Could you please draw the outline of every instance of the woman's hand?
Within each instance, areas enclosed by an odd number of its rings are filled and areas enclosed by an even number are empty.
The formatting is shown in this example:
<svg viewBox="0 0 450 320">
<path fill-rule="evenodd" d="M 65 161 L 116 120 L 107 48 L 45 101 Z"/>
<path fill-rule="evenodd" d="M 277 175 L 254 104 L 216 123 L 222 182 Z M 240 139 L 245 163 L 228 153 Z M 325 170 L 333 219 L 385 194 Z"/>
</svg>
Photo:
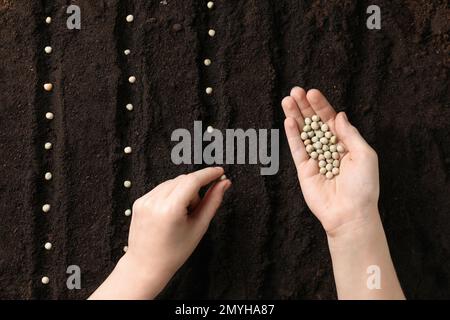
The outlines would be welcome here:
<svg viewBox="0 0 450 320">
<path fill-rule="evenodd" d="M 136 201 L 133 207 L 133 215 L 130 228 L 128 249 L 106 281 L 93 293 L 90 299 L 152 299 L 163 289 L 174 274 L 185 262 L 195 249 L 207 230 L 210 223 L 221 203 L 225 192 L 231 185 L 230 180 L 217 181 L 224 173 L 223 169 L 217 167 L 204 169 L 187 175 L 183 175 L 163 183 Z M 199 195 L 200 188 L 213 183 L 202 200 Z"/>
<path fill-rule="evenodd" d="M 355 127 L 350 124 L 345 113 L 337 114 L 324 96 L 317 90 L 310 90 L 307 94 L 303 88 L 297 87 L 291 90 L 291 94 L 282 101 L 282 106 L 286 116 L 285 128 L 303 194 L 308 206 L 320 221 L 328 235 L 332 237 L 344 231 L 349 225 L 365 223 L 367 219 L 371 219 L 370 214 L 377 211 L 377 204 L 379 196 L 379 183 L 378 162 L 376 153 L 366 142 Z M 340 174 L 329 180 L 324 176 L 320 174 L 317 161 L 310 158 L 306 151 L 300 134 L 304 125 L 304 118 L 317 114 L 325 124 L 326 122 L 330 129 L 338 138 L 338 143 L 345 147 L 346 152 L 342 156 L 340 162 Z"/>
</svg>

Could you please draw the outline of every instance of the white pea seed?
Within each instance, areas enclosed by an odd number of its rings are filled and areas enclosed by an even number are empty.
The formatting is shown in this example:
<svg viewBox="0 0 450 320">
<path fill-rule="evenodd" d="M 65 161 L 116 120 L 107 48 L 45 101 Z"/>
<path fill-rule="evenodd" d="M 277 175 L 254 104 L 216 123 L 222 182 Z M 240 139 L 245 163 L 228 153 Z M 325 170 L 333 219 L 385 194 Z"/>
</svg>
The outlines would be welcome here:
<svg viewBox="0 0 450 320">
<path fill-rule="evenodd" d="M 324 137 L 324 133 L 322 131 L 316 130 L 315 132 L 315 136 L 316 136 L 320 139 Z"/>
<path fill-rule="evenodd" d="M 52 47 L 50 46 L 46 46 L 44 49 L 45 53 L 50 54 L 52 51 Z"/>
<path fill-rule="evenodd" d="M 319 161 L 319 167 L 321 168 L 325 168 L 327 164 L 324 160 L 320 160 L 322 161 Z"/>
<path fill-rule="evenodd" d="M 123 249 L 124 252 L 127 252 L 128 250 L 128 246 L 124 246 Z"/>
<path fill-rule="evenodd" d="M 301 139 L 304 141 L 308 139 L 309 138 L 307 133 L 306 132 L 302 132 L 301 135 Z"/>
<path fill-rule="evenodd" d="M 206 66 L 210 66 L 212 63 L 213 62 L 209 59 L 205 59 L 204 61 L 204 65 Z"/>
<path fill-rule="evenodd" d="M 53 85 L 50 83 L 45 83 L 44 86 L 44 90 L 47 91 L 51 91 L 53 89 Z"/>
<path fill-rule="evenodd" d="M 129 146 L 128 146 L 124 148 L 124 153 L 127 154 L 131 154 L 132 152 L 132 148 Z"/>
<path fill-rule="evenodd" d="M 52 143 L 48 142 L 47 141 L 44 145 L 44 149 L 46 150 L 50 150 L 52 147 Z"/>
<path fill-rule="evenodd" d="M 311 125 L 312 121 L 311 118 L 305 118 L 304 122 L 305 122 L 306 125 Z"/>
<path fill-rule="evenodd" d="M 329 128 L 327 124 L 323 124 L 321 127 L 321 131 L 326 132 L 330 129 Z"/>
<path fill-rule="evenodd" d="M 321 142 L 316 142 L 314 145 L 315 149 L 317 150 L 321 150 L 323 145 L 322 144 Z"/>
<path fill-rule="evenodd" d="M 131 186 L 131 181 L 127 180 L 125 181 L 124 182 L 124 187 L 126 188 L 130 188 Z"/>
<path fill-rule="evenodd" d="M 131 209 L 127 209 L 127 211 L 126 209 L 124 213 L 125 215 L 125 216 L 129 217 L 127 216 L 131 216 L 132 212 Z"/>
<path fill-rule="evenodd" d="M 303 132 L 310 132 L 311 130 L 311 126 L 309 125 L 305 125 L 303 128 Z"/>
<path fill-rule="evenodd" d="M 330 180 L 331 179 L 334 177 L 333 173 L 329 171 L 326 173 L 326 178 Z"/>
<path fill-rule="evenodd" d="M 205 90 L 208 95 L 211 95 L 213 92 L 213 88 L 211 87 L 207 87 L 206 90 Z"/>
<path fill-rule="evenodd" d="M 44 276 L 44 278 L 43 276 L 41 280 L 42 284 L 44 284 L 45 285 L 49 283 L 50 279 L 46 276 Z"/>
<path fill-rule="evenodd" d="M 326 159 L 327 164 L 332 164 L 333 163 L 333 159 Z"/>
<path fill-rule="evenodd" d="M 48 25 L 49 24 L 52 22 L 52 18 L 50 17 L 46 17 L 45 21 Z"/>
<path fill-rule="evenodd" d="M 216 33 L 217 32 L 213 29 L 211 29 L 208 31 L 208 34 L 210 37 L 214 37 Z"/>
<path fill-rule="evenodd" d="M 319 138 L 316 136 L 315 136 L 311 138 L 312 143 L 315 143 L 319 141 Z"/>
<path fill-rule="evenodd" d="M 323 153 L 325 154 L 324 155 L 326 159 L 330 159 L 332 156 L 331 152 L 327 151 Z"/>
<path fill-rule="evenodd" d="M 312 143 L 310 139 L 308 139 L 304 141 L 304 145 L 306 146 L 311 144 Z"/>
<path fill-rule="evenodd" d="M 340 171 L 339 168 L 334 167 L 332 170 L 333 175 L 335 175 L 335 176 L 339 174 Z"/>
<path fill-rule="evenodd" d="M 129 24 L 130 23 L 134 21 L 134 16 L 132 15 L 127 15 L 126 20 Z"/>
<path fill-rule="evenodd" d="M 223 181 L 227 179 L 227 177 L 225 174 L 223 175 L 218 179 L 221 181 Z"/>
<path fill-rule="evenodd" d="M 319 154 L 315 151 L 313 151 L 310 155 L 312 159 L 317 159 L 319 156 Z"/>
<path fill-rule="evenodd" d="M 318 159 L 319 161 L 324 160 L 325 160 L 325 158 L 323 154 L 319 154 Z"/>
<path fill-rule="evenodd" d="M 128 55 L 132 52 L 131 51 L 130 49 L 126 49 L 125 51 L 124 49 L 124 54 L 127 55 Z"/>
<path fill-rule="evenodd" d="M 332 171 L 333 167 L 333 165 L 329 163 L 326 165 L 326 170 L 328 171 Z"/>
<path fill-rule="evenodd" d="M 321 173 L 319 174 L 326 175 L 327 172 L 329 172 L 325 169 L 327 168 L 320 168 L 319 172 Z"/>
<path fill-rule="evenodd" d="M 334 160 L 333 162 L 333 166 L 337 168 L 341 167 L 340 166 L 340 160 Z"/>
<path fill-rule="evenodd" d="M 314 130 L 313 132 L 312 130 L 308 132 L 308 136 L 309 138 L 313 138 L 314 136 Z"/>
<path fill-rule="evenodd" d="M 328 145 L 329 142 L 327 138 L 324 137 L 320 139 L 320 142 L 324 145 Z"/>
<path fill-rule="evenodd" d="M 317 122 L 313 121 L 311 124 L 311 128 L 314 130 L 318 130 L 319 128 L 319 124 Z"/>
<path fill-rule="evenodd" d="M 325 151 L 329 151 L 329 146 L 325 144 L 325 145 L 322 146 L 322 150 Z"/>
<path fill-rule="evenodd" d="M 42 211 L 45 213 L 48 213 L 49 212 L 51 208 L 50 204 L 44 204 L 42 207 Z"/>
<path fill-rule="evenodd" d="M 54 114 L 50 112 L 47 112 L 45 116 L 47 120 L 53 120 L 54 118 Z"/>
<path fill-rule="evenodd" d="M 306 146 L 306 150 L 308 153 L 312 153 L 314 151 L 314 147 L 312 145 L 308 145 Z"/>
<path fill-rule="evenodd" d="M 316 150 L 317 153 L 322 154 L 325 152 L 321 149 L 318 150 Z"/>
<path fill-rule="evenodd" d="M 128 104 L 127 103 L 126 108 L 128 111 L 132 111 L 134 107 L 133 106 L 132 104 Z"/>
<path fill-rule="evenodd" d="M 342 145 L 338 144 L 337 147 L 337 152 L 342 153 L 346 152 L 345 151 L 344 147 Z"/>
<path fill-rule="evenodd" d="M 51 250 L 52 248 L 52 244 L 49 242 L 48 242 L 44 244 L 44 248 L 47 250 Z"/>
<path fill-rule="evenodd" d="M 208 126 L 207 128 L 207 132 L 211 134 L 212 133 L 214 132 L 214 128 L 212 126 Z"/>
<path fill-rule="evenodd" d="M 336 136 L 332 136 L 330 139 L 331 144 L 336 144 L 337 140 Z"/>
<path fill-rule="evenodd" d="M 136 82 L 136 77 L 134 76 L 130 76 L 128 80 L 130 84 L 131 83 L 132 84 Z"/>
<path fill-rule="evenodd" d="M 325 136 L 328 140 L 329 139 L 333 136 L 331 132 L 329 131 L 327 132 L 325 132 Z"/>
<path fill-rule="evenodd" d="M 336 152 L 337 150 L 336 145 L 332 144 L 333 145 L 329 145 L 331 146 L 329 147 L 331 152 Z"/>
<path fill-rule="evenodd" d="M 50 172 L 46 172 L 44 176 L 45 180 L 49 181 L 50 180 L 52 179 L 52 173 Z"/>
<path fill-rule="evenodd" d="M 338 160 L 340 157 L 339 153 L 335 152 L 332 153 L 332 157 L 334 160 Z"/>
<path fill-rule="evenodd" d="M 209 1 L 207 4 L 207 6 L 209 9 L 213 9 L 214 7 L 214 2 L 213 1 Z"/>
<path fill-rule="evenodd" d="M 320 120 L 320 117 L 318 115 L 314 115 L 311 117 L 312 121 L 317 122 L 321 121 Z"/>
</svg>

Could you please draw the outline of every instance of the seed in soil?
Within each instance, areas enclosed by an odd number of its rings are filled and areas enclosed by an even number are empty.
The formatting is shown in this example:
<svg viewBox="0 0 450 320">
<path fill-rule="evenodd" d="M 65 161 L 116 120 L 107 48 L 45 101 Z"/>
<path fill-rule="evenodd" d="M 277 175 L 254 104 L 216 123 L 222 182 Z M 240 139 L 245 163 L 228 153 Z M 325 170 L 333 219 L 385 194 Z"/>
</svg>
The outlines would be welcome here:
<svg viewBox="0 0 450 320">
<path fill-rule="evenodd" d="M 44 84 L 44 90 L 49 91 L 51 91 L 53 89 L 53 85 L 51 83 L 48 83 Z"/>
<path fill-rule="evenodd" d="M 133 105 L 132 104 L 128 104 L 127 103 L 126 108 L 128 111 L 132 111 L 133 109 Z"/>
<path fill-rule="evenodd" d="M 52 51 L 52 47 L 50 46 L 46 46 L 44 49 L 45 53 L 50 54 Z"/>
<path fill-rule="evenodd" d="M 132 84 L 136 82 L 136 77 L 134 76 L 130 76 L 128 80 L 130 84 L 131 83 Z"/>
<path fill-rule="evenodd" d="M 54 118 L 54 114 L 50 112 L 47 112 L 45 116 L 47 120 L 53 120 Z"/>
<path fill-rule="evenodd" d="M 211 87 L 207 87 L 205 91 L 207 93 L 205 94 L 211 95 L 213 92 L 213 88 Z"/>
<path fill-rule="evenodd" d="M 45 285 L 49 283 L 50 280 L 49 279 L 47 276 L 43 276 L 45 277 L 42 277 L 41 281 L 43 285 L 44 284 Z"/>
<path fill-rule="evenodd" d="M 210 59 L 205 59 L 204 62 L 205 67 L 206 66 L 210 66 L 212 62 Z"/>
<path fill-rule="evenodd" d="M 52 173 L 50 172 L 45 173 L 45 177 L 44 175 L 45 180 L 49 181 L 50 180 L 52 179 Z"/>
<path fill-rule="evenodd" d="M 207 4 L 208 9 L 213 9 L 214 7 L 214 2 L 213 1 L 209 1 Z"/>
<path fill-rule="evenodd" d="M 127 55 L 128 55 L 132 52 L 131 51 L 130 49 L 126 49 L 125 51 L 124 49 L 124 54 Z"/>
<path fill-rule="evenodd" d="M 49 242 L 48 242 L 44 244 L 44 248 L 47 250 L 51 250 L 52 246 L 53 245 Z"/>
<path fill-rule="evenodd" d="M 125 182 L 124 180 L 124 184 L 123 182 L 125 188 L 130 188 L 131 186 L 131 181 L 127 180 Z"/>
<path fill-rule="evenodd" d="M 52 22 L 52 18 L 50 17 L 46 17 L 45 21 L 48 25 L 49 24 Z"/>
<path fill-rule="evenodd" d="M 125 216 L 129 217 L 127 216 L 131 216 L 132 212 L 131 209 L 127 209 L 127 211 L 126 209 L 124 213 L 125 215 Z"/>
<path fill-rule="evenodd" d="M 42 211 L 45 213 L 48 213 L 49 212 L 51 208 L 50 204 L 44 204 L 42 207 Z"/>
<path fill-rule="evenodd" d="M 211 29 L 208 31 L 208 34 L 210 37 L 214 37 L 216 33 L 217 32 L 213 29 Z"/>
<path fill-rule="evenodd" d="M 46 150 L 50 150 L 52 147 L 52 143 L 48 142 L 47 141 L 44 145 L 44 149 Z"/>
<path fill-rule="evenodd" d="M 124 153 L 127 154 L 131 154 L 132 152 L 132 148 L 128 146 L 124 148 Z"/>
<path fill-rule="evenodd" d="M 133 15 L 129 15 L 126 17 L 126 21 L 129 23 L 133 22 L 134 20 L 134 16 Z"/>
</svg>

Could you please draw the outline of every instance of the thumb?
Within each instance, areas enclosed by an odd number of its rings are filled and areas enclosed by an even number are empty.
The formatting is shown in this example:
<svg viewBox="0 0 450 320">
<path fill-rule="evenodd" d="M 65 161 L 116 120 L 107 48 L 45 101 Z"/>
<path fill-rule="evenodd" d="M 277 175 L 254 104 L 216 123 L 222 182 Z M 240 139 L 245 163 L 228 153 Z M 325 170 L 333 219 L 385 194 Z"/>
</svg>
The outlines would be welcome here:
<svg viewBox="0 0 450 320">
<path fill-rule="evenodd" d="M 195 218 L 201 227 L 207 228 L 221 204 L 225 193 L 231 185 L 231 180 L 225 180 L 214 184 L 208 191 L 199 204 L 196 209 L 194 213 Z"/>
<path fill-rule="evenodd" d="M 336 117 L 335 122 L 335 128 L 337 137 L 345 146 L 349 152 L 360 150 L 369 147 L 367 143 L 354 126 L 350 124 L 346 115 L 344 112 L 340 112 Z"/>
</svg>

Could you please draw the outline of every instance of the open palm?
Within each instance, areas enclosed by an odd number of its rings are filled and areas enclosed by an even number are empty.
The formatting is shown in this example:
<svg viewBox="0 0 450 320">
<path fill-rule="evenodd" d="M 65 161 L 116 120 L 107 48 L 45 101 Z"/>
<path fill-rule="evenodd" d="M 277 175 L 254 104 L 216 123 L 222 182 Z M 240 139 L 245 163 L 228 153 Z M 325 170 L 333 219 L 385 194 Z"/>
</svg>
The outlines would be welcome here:
<svg viewBox="0 0 450 320">
<path fill-rule="evenodd" d="M 289 96 L 282 100 L 282 106 L 286 116 L 285 125 L 286 134 L 297 171 L 300 184 L 304 197 L 310 209 L 321 222 L 327 233 L 331 234 L 348 223 L 365 218 L 370 209 L 377 206 L 379 191 L 378 162 L 376 153 L 361 136 L 356 128 L 351 125 L 344 112 L 337 114 L 325 97 L 318 90 L 312 89 L 307 94 L 303 88 L 295 87 Z M 339 143 L 345 147 L 346 152 L 341 156 L 340 165 L 340 174 L 330 180 L 320 173 L 317 161 L 310 158 L 306 151 L 304 144 L 300 136 L 301 129 L 304 124 L 304 118 L 317 114 L 323 122 L 328 124 L 331 131 L 337 136 Z"/>
</svg>

